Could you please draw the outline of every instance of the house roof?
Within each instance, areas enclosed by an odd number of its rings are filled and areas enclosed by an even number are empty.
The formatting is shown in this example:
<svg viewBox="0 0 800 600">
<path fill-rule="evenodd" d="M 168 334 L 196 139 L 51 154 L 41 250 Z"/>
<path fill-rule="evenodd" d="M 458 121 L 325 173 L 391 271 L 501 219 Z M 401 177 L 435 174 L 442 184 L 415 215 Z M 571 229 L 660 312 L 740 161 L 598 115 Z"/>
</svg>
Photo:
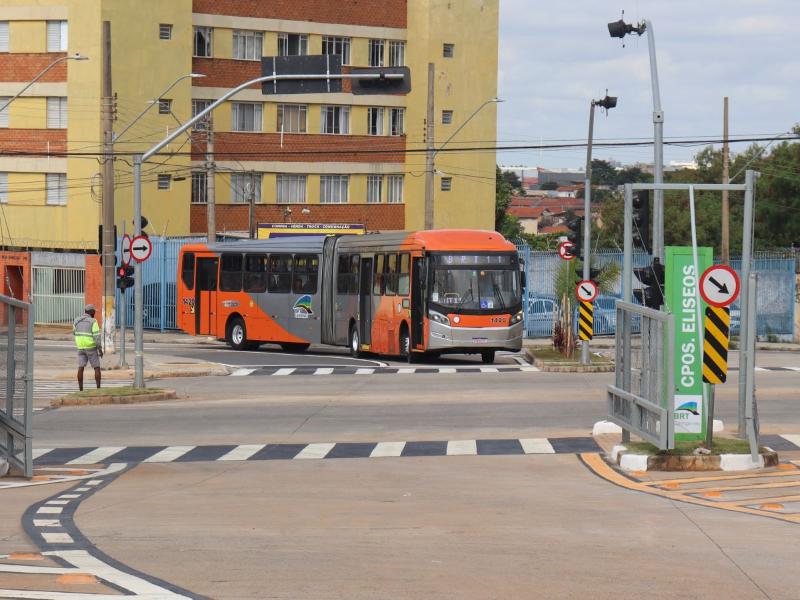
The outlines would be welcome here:
<svg viewBox="0 0 800 600">
<path fill-rule="evenodd" d="M 540 217 L 545 209 L 542 207 L 513 206 L 508 209 L 507 213 L 520 219 L 536 219 Z"/>
<path fill-rule="evenodd" d="M 540 234 L 559 233 L 566 233 L 570 231 L 565 225 L 553 225 L 538 229 Z"/>
</svg>

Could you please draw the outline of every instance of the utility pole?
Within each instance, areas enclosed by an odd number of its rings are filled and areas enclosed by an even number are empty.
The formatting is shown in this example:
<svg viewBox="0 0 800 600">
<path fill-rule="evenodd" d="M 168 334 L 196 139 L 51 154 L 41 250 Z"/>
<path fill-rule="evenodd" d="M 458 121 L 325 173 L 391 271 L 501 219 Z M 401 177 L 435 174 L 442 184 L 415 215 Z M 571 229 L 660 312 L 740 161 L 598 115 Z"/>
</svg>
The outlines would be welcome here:
<svg viewBox="0 0 800 600">
<path fill-rule="evenodd" d="M 207 188 L 206 192 L 207 208 L 207 239 L 208 243 L 213 243 L 216 241 L 215 186 L 214 137 L 210 119 L 208 118 L 206 132 L 207 136 L 206 145 L 206 180 Z"/>
<path fill-rule="evenodd" d="M 255 175 L 254 171 L 250 171 L 250 179 L 248 193 L 249 213 L 248 226 L 249 239 L 255 239 L 255 197 Z"/>
<path fill-rule="evenodd" d="M 428 63 L 428 83 L 427 106 L 426 129 L 426 143 L 427 147 L 426 158 L 425 203 L 424 229 L 429 230 L 434 228 L 434 216 L 435 166 L 434 127 L 434 98 L 435 68 L 434 63 Z"/>
<path fill-rule="evenodd" d="M 725 188 L 722 192 L 721 251 L 721 256 L 722 264 L 728 265 L 730 260 L 730 225 L 729 220 L 730 216 L 729 197 L 729 192 Z M 728 97 L 724 97 L 723 116 L 723 149 L 722 184 L 729 184 L 729 124 Z"/>
<path fill-rule="evenodd" d="M 102 89 L 103 97 L 103 147 L 104 157 L 102 175 L 102 245 L 103 291 L 102 314 L 105 353 L 113 353 L 115 349 L 115 333 L 116 323 L 115 306 L 116 274 L 115 253 L 116 247 L 114 201 L 115 184 L 114 179 L 114 163 L 113 132 L 114 102 L 112 84 L 111 41 L 111 21 L 104 21 L 102 29 L 103 75 Z"/>
</svg>

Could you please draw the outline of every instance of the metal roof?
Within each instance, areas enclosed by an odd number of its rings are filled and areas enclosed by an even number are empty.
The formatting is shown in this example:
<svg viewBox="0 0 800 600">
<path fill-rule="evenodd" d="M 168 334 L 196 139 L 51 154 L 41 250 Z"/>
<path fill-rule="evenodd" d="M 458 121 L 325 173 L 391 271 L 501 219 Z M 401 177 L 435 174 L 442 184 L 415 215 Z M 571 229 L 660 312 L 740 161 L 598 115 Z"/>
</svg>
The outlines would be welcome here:
<svg viewBox="0 0 800 600">
<path fill-rule="evenodd" d="M 318 253 L 322 252 L 324 242 L 327 236 L 323 235 L 303 235 L 299 236 L 293 236 L 277 237 L 264 240 L 245 240 L 214 243 L 208 246 L 211 251 L 218 252 L 288 252 L 303 252 Z"/>
</svg>

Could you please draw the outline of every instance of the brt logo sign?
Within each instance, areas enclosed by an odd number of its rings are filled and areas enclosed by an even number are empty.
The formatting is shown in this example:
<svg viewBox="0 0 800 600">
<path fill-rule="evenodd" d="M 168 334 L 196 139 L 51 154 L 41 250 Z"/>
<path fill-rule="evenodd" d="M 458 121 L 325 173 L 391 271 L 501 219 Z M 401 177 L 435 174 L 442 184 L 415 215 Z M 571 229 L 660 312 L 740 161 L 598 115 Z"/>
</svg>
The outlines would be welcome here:
<svg viewBox="0 0 800 600">
<path fill-rule="evenodd" d="M 313 313 L 311 305 L 312 299 L 310 295 L 304 295 L 297 300 L 293 306 L 294 318 L 299 319 L 308 319 Z"/>
</svg>

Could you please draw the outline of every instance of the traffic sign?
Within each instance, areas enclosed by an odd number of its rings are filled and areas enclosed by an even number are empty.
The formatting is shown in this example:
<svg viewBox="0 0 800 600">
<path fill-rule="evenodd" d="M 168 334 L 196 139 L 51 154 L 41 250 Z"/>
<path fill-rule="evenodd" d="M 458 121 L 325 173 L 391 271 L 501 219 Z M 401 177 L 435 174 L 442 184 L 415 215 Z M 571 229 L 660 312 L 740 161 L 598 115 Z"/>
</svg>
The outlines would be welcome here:
<svg viewBox="0 0 800 600">
<path fill-rule="evenodd" d="M 593 302 L 596 298 L 598 294 L 598 289 L 596 283 L 590 280 L 581 280 L 576 287 L 576 296 L 579 301 L 584 302 Z"/>
<path fill-rule="evenodd" d="M 700 294 L 704 301 L 710 305 L 721 308 L 726 307 L 733 303 L 739 295 L 740 289 L 740 281 L 738 276 L 733 269 L 725 265 L 714 265 L 705 270 L 702 275 L 700 281 Z"/>
<path fill-rule="evenodd" d="M 703 378 L 704 383 L 717 384 L 725 383 L 727 375 L 730 321 L 730 315 L 729 308 L 709 306 L 706 311 L 704 331 Z"/>
<path fill-rule="evenodd" d="M 152 242 L 145 236 L 140 235 L 132 239 L 130 251 L 132 258 L 139 263 L 146 261 L 150 256 L 152 252 Z"/>
<path fill-rule="evenodd" d="M 588 341 L 592 340 L 593 334 L 593 306 L 592 302 L 587 302 L 581 301 L 579 305 L 578 318 L 579 316 L 578 326 L 579 340 Z"/>
<path fill-rule="evenodd" d="M 121 243 L 121 264 L 125 266 L 129 265 L 131 261 L 131 248 L 132 238 L 127 234 L 123 236 Z"/>
<path fill-rule="evenodd" d="M 558 253 L 561 259 L 569 261 L 573 260 L 576 256 L 574 252 L 575 246 L 572 242 L 564 241 L 559 244 L 558 249 Z"/>
</svg>

